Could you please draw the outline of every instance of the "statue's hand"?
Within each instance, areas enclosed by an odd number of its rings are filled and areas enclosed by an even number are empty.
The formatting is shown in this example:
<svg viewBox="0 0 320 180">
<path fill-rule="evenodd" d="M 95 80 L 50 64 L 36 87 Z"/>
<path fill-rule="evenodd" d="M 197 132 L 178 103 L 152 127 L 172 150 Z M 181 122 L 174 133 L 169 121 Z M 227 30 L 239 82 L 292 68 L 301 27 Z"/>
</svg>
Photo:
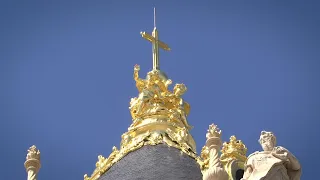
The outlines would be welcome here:
<svg viewBox="0 0 320 180">
<path fill-rule="evenodd" d="M 134 67 L 134 71 L 139 71 L 140 69 L 140 67 L 137 63 Z"/>
<path fill-rule="evenodd" d="M 288 151 L 284 148 L 280 146 L 279 146 L 277 147 L 276 148 L 276 152 L 279 153 L 283 153 Z"/>
<path fill-rule="evenodd" d="M 284 161 L 287 161 L 289 158 L 289 154 L 286 152 L 279 153 L 275 152 L 271 154 L 275 155 L 274 156 Z"/>
<path fill-rule="evenodd" d="M 167 86 L 171 84 L 172 84 L 172 80 L 170 79 L 168 79 L 166 83 Z"/>
</svg>

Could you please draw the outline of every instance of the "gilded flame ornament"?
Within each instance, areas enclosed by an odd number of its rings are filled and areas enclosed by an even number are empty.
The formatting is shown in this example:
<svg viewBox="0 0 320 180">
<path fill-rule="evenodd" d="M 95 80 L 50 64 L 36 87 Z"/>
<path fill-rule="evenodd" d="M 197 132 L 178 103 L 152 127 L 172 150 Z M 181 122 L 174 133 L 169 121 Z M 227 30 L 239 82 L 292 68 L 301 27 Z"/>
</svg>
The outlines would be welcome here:
<svg viewBox="0 0 320 180">
<path fill-rule="evenodd" d="M 37 178 L 37 174 L 41 166 L 40 159 L 40 151 L 36 148 L 35 144 L 28 149 L 28 152 L 25 163 L 24 163 L 26 170 L 28 174 L 28 180 L 36 180 Z"/>
</svg>

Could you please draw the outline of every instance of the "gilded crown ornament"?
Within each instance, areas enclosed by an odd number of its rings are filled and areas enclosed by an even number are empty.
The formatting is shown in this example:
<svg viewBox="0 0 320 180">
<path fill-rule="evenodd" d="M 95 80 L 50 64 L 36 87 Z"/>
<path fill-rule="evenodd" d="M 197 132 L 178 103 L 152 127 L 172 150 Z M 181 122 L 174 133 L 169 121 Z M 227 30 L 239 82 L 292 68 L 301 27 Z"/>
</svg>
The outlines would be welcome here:
<svg viewBox="0 0 320 180">
<path fill-rule="evenodd" d="M 139 76 L 140 66 L 135 64 L 133 71 L 133 75 L 139 95 L 137 97 L 131 98 L 129 109 L 132 117 L 132 123 L 124 135 L 123 133 L 119 151 L 115 146 L 111 154 L 107 159 L 100 155 L 96 164 L 96 168 L 90 178 L 88 175 L 84 175 L 84 180 L 96 180 L 114 164 L 124 157 L 125 155 L 146 145 L 156 145 L 161 143 L 178 149 L 195 159 L 197 159 L 195 142 L 189 131 L 193 127 L 188 124 L 187 117 L 190 111 L 190 106 L 181 96 L 187 91 L 187 87 L 183 84 L 175 84 L 173 91 L 169 90 L 169 85 L 172 85 L 172 80 L 168 79 L 165 73 L 160 70 L 159 59 L 159 48 L 169 51 L 170 49 L 168 45 L 159 40 L 158 31 L 155 25 L 151 35 L 145 32 L 141 32 L 142 37 L 152 43 L 153 61 L 153 69 L 147 73 L 146 79 Z"/>
<path fill-rule="evenodd" d="M 240 160 L 244 162 L 246 161 L 246 155 L 247 149 L 246 147 L 241 140 L 236 140 L 238 139 L 234 136 L 231 136 L 230 138 L 230 142 L 224 142 L 223 145 L 221 158 L 220 158 L 222 162 L 226 162 L 232 160 Z"/>
</svg>

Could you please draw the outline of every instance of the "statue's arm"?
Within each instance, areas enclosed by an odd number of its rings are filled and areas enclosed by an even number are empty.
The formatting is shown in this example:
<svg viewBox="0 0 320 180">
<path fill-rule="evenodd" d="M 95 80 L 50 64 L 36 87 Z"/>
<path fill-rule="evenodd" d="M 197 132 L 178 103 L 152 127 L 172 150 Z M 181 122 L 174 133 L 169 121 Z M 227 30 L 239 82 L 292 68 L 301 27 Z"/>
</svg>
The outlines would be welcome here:
<svg viewBox="0 0 320 180">
<path fill-rule="evenodd" d="M 169 79 L 165 82 L 165 86 L 167 89 L 169 85 L 172 84 L 172 80 L 170 79 Z"/>
<path fill-rule="evenodd" d="M 281 159 L 289 161 L 288 162 L 288 165 L 287 163 L 288 168 L 292 169 L 293 170 L 299 170 L 301 167 L 299 161 L 297 159 L 290 151 L 283 147 L 280 146 L 276 147 L 276 150 L 279 152 L 274 154 L 277 156 Z M 284 157 L 283 155 L 284 153 Z"/>
<path fill-rule="evenodd" d="M 293 170 L 298 170 L 302 167 L 301 166 L 298 160 L 297 159 L 292 153 L 288 152 L 288 158 L 290 163 L 289 164 L 290 168 Z"/>
<path fill-rule="evenodd" d="M 252 166 L 250 165 L 246 165 L 245 168 L 245 170 L 242 180 L 245 180 L 249 178 L 253 170 Z"/>
<path fill-rule="evenodd" d="M 134 77 L 135 81 L 136 81 L 140 80 L 139 75 L 140 66 L 139 65 L 135 65 L 134 68 Z"/>
<path fill-rule="evenodd" d="M 134 80 L 136 81 L 136 85 L 138 89 L 139 92 L 141 92 L 145 85 L 145 81 L 143 79 L 139 78 L 139 73 L 140 67 L 139 65 L 135 65 L 134 68 Z"/>
<path fill-rule="evenodd" d="M 245 164 L 244 170 L 244 174 L 242 180 L 244 180 L 248 179 L 251 175 L 254 169 L 253 165 L 254 157 L 254 156 L 260 152 L 257 151 L 249 155 Z"/>
</svg>

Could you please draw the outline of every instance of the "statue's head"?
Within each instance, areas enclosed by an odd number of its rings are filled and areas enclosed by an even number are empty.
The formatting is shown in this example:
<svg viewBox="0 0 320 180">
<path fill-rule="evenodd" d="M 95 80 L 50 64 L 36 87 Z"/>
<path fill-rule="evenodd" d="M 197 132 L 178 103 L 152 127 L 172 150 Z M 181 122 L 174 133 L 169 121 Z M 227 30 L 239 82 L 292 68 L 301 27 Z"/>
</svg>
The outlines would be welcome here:
<svg viewBox="0 0 320 180">
<path fill-rule="evenodd" d="M 276 145 L 276 138 L 274 134 L 272 132 L 262 131 L 260 137 L 259 142 L 261 145 L 263 150 L 266 151 L 272 151 L 273 149 Z"/>
<path fill-rule="evenodd" d="M 173 90 L 175 95 L 178 96 L 180 96 L 184 94 L 187 90 L 186 86 L 183 84 L 177 84 L 175 85 Z"/>
<path fill-rule="evenodd" d="M 148 72 L 147 77 L 148 82 L 154 83 L 152 82 L 156 81 L 157 77 L 157 73 L 153 71 L 149 71 L 151 72 Z"/>
</svg>

